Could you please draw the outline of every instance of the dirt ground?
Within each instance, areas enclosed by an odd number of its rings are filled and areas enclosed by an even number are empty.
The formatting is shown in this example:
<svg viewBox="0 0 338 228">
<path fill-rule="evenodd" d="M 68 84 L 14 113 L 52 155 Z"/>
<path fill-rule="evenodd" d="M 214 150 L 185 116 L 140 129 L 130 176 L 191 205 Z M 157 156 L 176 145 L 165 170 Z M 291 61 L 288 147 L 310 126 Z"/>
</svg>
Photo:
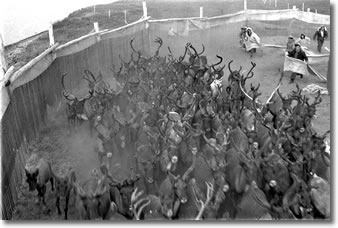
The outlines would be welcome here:
<svg viewBox="0 0 338 228">
<path fill-rule="evenodd" d="M 99 167 L 98 155 L 95 152 L 96 140 L 96 136 L 90 134 L 87 122 L 75 130 L 71 131 L 66 123 L 64 108 L 63 105 L 51 119 L 48 126 L 41 132 L 41 136 L 34 141 L 30 143 L 29 152 L 34 153 L 51 161 L 53 170 L 57 173 L 62 173 L 69 167 L 75 169 L 78 181 L 82 182 L 88 177 L 91 170 Z M 218 46 L 208 49 L 208 59 L 215 58 L 215 52 L 226 57 L 225 61 L 234 60 L 232 67 L 237 70 L 241 64 L 247 71 L 251 65 L 250 61 L 256 62 L 257 66 L 254 70 L 255 75 L 253 79 L 248 80 L 247 87 L 251 83 L 255 84 L 260 83 L 261 101 L 266 101 L 269 96 L 277 84 L 280 77 L 279 69 L 283 69 L 284 57 L 284 52 L 278 48 L 261 48 L 252 58 L 238 46 L 225 50 Z M 28 192 L 28 186 L 23 180 L 22 184 L 19 188 L 19 196 L 13 216 L 12 220 L 62 220 L 64 216 L 58 216 L 55 204 L 56 199 L 48 183 L 46 197 L 47 209 L 35 203 L 36 197 L 36 192 Z M 130 168 L 134 165 L 133 148 L 132 142 L 127 143 L 128 147 L 124 151 L 114 154 L 112 168 L 113 174 L 116 179 L 121 179 L 130 173 Z M 317 108 L 317 117 L 313 122 L 313 127 L 320 135 L 330 129 L 330 96 L 322 95 L 323 101 Z M 301 88 L 311 84 L 316 84 L 326 88 L 326 83 L 320 82 L 317 77 L 310 75 L 301 79 L 296 77 L 296 81 Z M 289 84 L 290 72 L 285 72 L 280 91 L 285 95 L 296 89 L 295 84 Z M 270 36 L 262 37 L 262 43 L 284 45 L 285 43 L 285 36 Z M 69 219 L 77 219 L 78 215 L 74 203 L 74 196 L 72 195 L 70 200 L 69 215 Z M 328 63 L 326 61 L 315 65 L 315 69 L 326 75 Z M 230 71 L 225 67 L 225 72 L 224 81 L 226 81 Z M 313 41 L 309 48 L 315 50 L 316 43 Z M 330 48 L 330 42 L 328 41 L 323 45 Z M 308 94 L 312 99 L 315 95 Z M 200 47 L 200 43 L 195 45 Z"/>
<path fill-rule="evenodd" d="M 65 173 L 70 167 L 74 169 L 76 173 L 76 178 L 78 182 L 82 183 L 87 180 L 93 168 L 99 169 L 99 163 L 98 156 L 95 149 L 97 136 L 90 134 L 88 123 L 84 123 L 76 129 L 71 130 L 66 123 L 65 116 L 59 113 L 58 118 L 49 124 L 45 129 L 41 131 L 41 136 L 29 145 L 29 152 L 45 158 L 51 162 L 53 172 L 60 175 Z M 50 183 L 47 184 L 46 203 L 46 208 L 36 202 L 37 191 L 29 192 L 27 184 L 24 179 L 19 188 L 19 200 L 17 201 L 15 210 L 13 214 L 12 220 L 63 220 L 63 214 L 59 217 L 55 204 L 57 199 L 52 191 Z M 117 180 L 121 180 L 130 173 L 130 169 L 133 159 L 133 149 L 129 147 L 124 151 L 117 152 L 113 155 L 111 167 L 112 174 Z M 68 216 L 70 220 L 77 220 L 78 216 L 75 205 L 75 196 L 71 193 Z"/>
</svg>

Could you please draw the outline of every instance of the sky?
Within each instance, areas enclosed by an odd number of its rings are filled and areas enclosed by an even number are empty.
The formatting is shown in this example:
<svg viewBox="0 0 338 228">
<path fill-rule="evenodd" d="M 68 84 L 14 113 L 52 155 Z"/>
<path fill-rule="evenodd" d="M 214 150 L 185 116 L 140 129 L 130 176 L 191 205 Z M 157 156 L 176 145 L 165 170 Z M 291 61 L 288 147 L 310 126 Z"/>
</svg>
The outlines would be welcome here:
<svg viewBox="0 0 338 228">
<path fill-rule="evenodd" d="M 45 0 L 3 0 L 0 11 L 0 32 L 6 45 L 13 43 L 40 32 L 48 29 L 50 22 L 54 22 L 62 19 L 68 16 L 72 12 L 78 9 L 97 4 L 105 4 L 117 1 L 118 0 Z"/>
</svg>

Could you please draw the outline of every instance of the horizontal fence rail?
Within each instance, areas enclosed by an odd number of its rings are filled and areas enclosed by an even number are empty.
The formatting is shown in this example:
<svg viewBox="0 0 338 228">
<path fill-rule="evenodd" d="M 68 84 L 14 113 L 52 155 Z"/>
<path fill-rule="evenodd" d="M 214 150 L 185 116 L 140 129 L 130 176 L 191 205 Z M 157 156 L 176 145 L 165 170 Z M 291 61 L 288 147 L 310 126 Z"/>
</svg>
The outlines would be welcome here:
<svg viewBox="0 0 338 228">
<path fill-rule="evenodd" d="M 242 11 L 232 14 L 224 15 L 212 17 L 199 17 L 181 18 L 159 19 L 150 19 L 149 21 L 150 23 L 154 22 L 159 23 L 164 22 L 162 23 L 173 21 L 196 20 L 206 21 L 210 21 L 218 19 L 223 19 L 227 20 L 227 23 L 231 23 L 249 20 L 275 21 L 284 20 L 297 19 L 309 23 L 325 25 L 330 25 L 330 16 L 318 14 L 310 12 L 306 12 L 295 10 L 246 10 Z"/>
</svg>

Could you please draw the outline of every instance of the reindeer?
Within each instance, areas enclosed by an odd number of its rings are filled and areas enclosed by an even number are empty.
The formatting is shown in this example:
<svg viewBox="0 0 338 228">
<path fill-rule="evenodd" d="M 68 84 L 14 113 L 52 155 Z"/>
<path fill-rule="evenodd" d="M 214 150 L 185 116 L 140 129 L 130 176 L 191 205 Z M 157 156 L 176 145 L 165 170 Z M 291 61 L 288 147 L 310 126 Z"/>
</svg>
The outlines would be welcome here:
<svg viewBox="0 0 338 228">
<path fill-rule="evenodd" d="M 79 124 L 82 120 L 88 120 L 88 118 L 85 114 L 84 110 L 84 106 L 85 102 L 93 96 L 94 91 L 90 89 L 89 94 L 80 99 L 78 98 L 66 91 L 64 83 L 64 77 L 69 73 L 64 73 L 62 76 L 61 82 L 63 89 L 62 95 L 69 101 L 66 104 L 66 111 L 68 122 L 69 125 L 73 125 L 74 127 Z"/>
</svg>

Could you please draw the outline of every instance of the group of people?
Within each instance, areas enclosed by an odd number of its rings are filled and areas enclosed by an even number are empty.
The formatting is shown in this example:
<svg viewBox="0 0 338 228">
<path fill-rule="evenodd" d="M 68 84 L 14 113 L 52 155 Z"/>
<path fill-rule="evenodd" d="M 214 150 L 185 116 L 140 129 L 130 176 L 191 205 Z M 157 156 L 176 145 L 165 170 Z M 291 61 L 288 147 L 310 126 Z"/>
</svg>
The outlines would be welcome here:
<svg viewBox="0 0 338 228">
<path fill-rule="evenodd" d="M 286 45 L 286 52 L 288 56 L 294 58 L 298 59 L 302 61 L 308 62 L 308 57 L 303 49 L 307 49 L 307 45 L 310 44 L 311 39 L 302 33 L 296 41 L 292 35 L 288 36 L 288 41 Z M 241 27 L 240 38 L 240 43 L 241 47 L 245 48 L 245 50 L 251 54 L 251 58 L 256 51 L 256 50 L 261 44 L 259 36 L 254 32 L 252 28 L 248 27 Z M 324 40 L 328 38 L 328 33 L 327 28 L 322 24 L 316 31 L 314 35 L 313 40 L 317 40 L 317 49 L 320 53 L 324 42 Z M 298 73 L 292 73 L 290 79 L 290 83 L 293 83 L 297 75 L 303 78 L 303 75 Z"/>
<path fill-rule="evenodd" d="M 298 59 L 307 63 L 308 63 L 308 58 L 304 50 L 302 49 L 307 49 L 307 45 L 310 44 L 310 38 L 305 36 L 305 34 L 301 34 L 299 38 L 296 41 L 291 34 L 288 38 L 288 41 L 286 47 L 287 56 Z M 328 34 L 327 29 L 323 24 L 322 26 L 318 27 L 314 35 L 313 40 L 317 40 L 317 49 L 320 53 L 324 42 L 324 40 L 328 38 Z M 290 79 L 290 83 L 293 83 L 296 77 L 296 76 L 300 76 L 300 78 L 304 78 L 302 74 L 293 72 L 291 75 Z"/>
</svg>

